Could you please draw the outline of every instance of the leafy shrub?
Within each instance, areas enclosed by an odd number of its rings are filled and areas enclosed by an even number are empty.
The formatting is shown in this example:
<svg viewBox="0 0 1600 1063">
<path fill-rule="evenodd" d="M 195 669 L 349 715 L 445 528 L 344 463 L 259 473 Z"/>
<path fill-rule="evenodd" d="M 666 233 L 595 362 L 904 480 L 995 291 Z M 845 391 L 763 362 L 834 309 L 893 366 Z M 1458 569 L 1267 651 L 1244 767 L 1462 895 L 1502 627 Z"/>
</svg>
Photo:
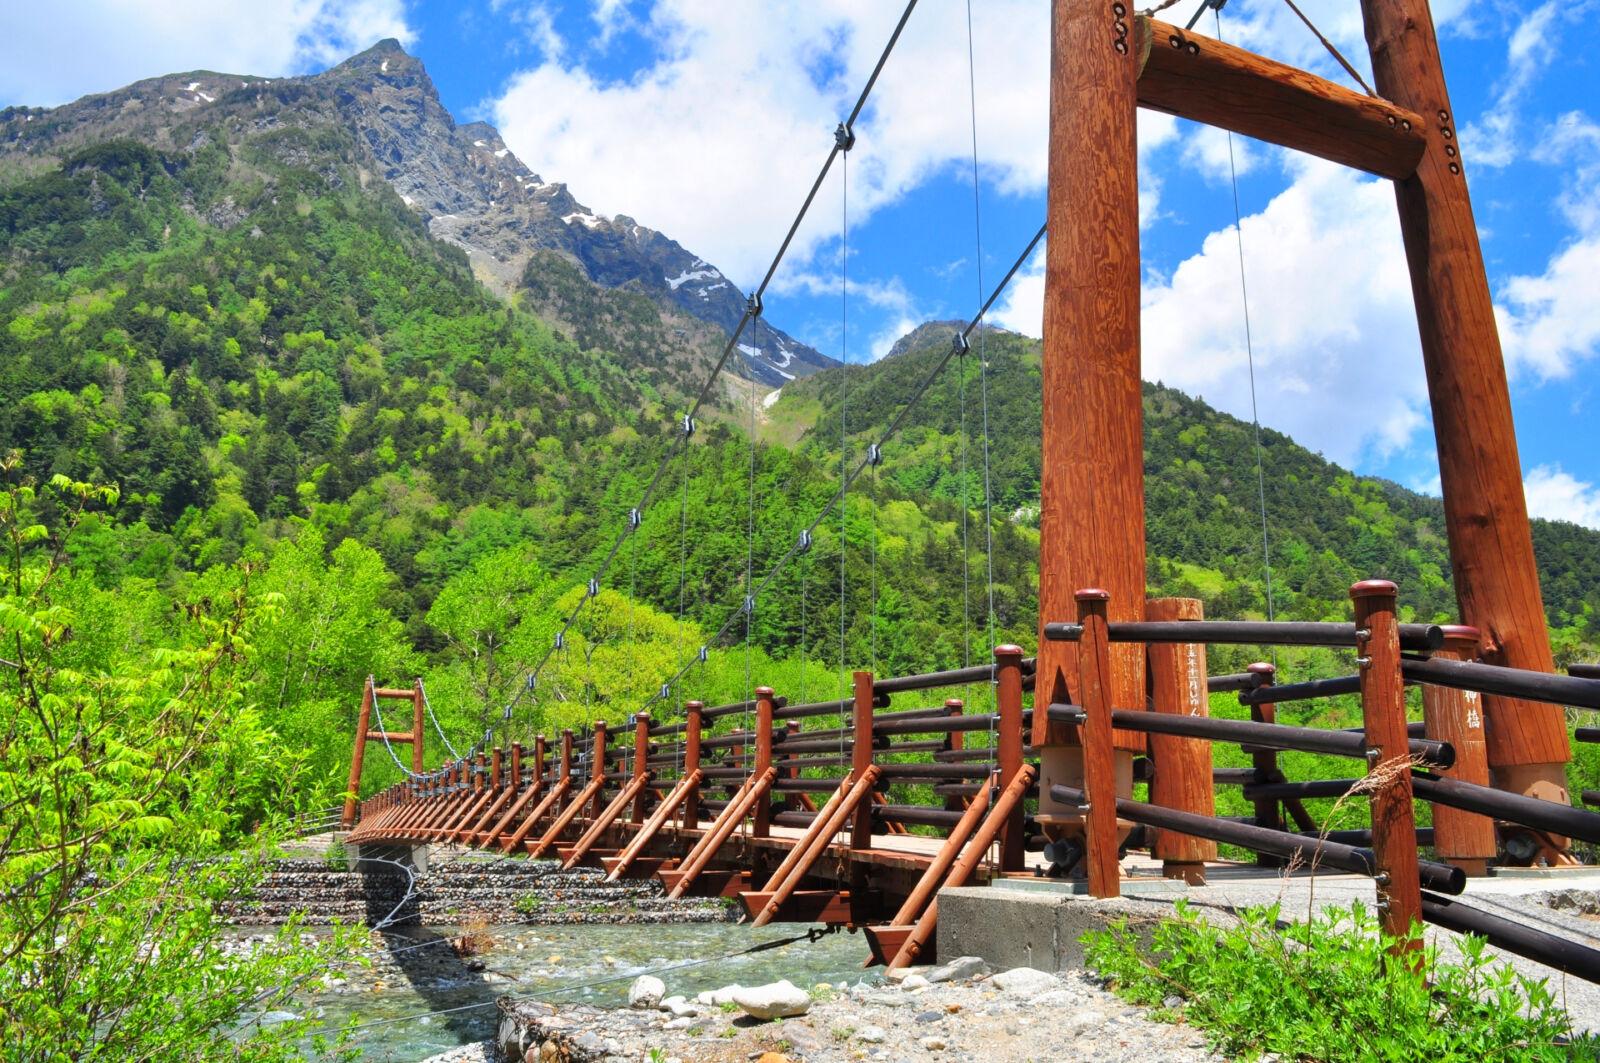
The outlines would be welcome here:
<svg viewBox="0 0 1600 1063">
<path fill-rule="evenodd" d="M 1236 926 L 1210 925 L 1180 900 L 1175 916 L 1154 924 L 1147 947 L 1140 929 L 1125 919 L 1085 936 L 1087 960 L 1125 1000 L 1162 1008 L 1175 1019 L 1180 1012 L 1165 1003 L 1180 997 L 1181 1017 L 1205 1031 L 1212 1048 L 1231 1057 L 1270 1053 L 1284 1059 L 1345 1063 L 1410 1060 L 1449 1061 L 1545 1061 L 1600 1058 L 1600 1038 L 1572 1034 L 1570 1021 L 1548 986 L 1486 956 L 1483 938 L 1462 937 L 1460 963 L 1440 961 L 1435 945 L 1424 946 L 1415 968 L 1388 955 L 1396 940 L 1381 933 L 1375 918 L 1359 902 L 1348 909 L 1329 908 L 1309 921 L 1280 930 L 1278 905 L 1243 910 Z"/>
</svg>

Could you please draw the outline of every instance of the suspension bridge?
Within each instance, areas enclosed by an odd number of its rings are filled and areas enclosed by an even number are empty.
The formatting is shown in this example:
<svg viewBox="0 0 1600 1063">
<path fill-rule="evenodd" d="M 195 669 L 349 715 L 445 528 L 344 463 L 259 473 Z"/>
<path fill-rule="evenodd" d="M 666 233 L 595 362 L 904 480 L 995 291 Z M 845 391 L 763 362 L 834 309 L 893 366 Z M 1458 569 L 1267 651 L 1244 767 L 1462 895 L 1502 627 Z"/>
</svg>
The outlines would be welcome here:
<svg viewBox="0 0 1600 1063">
<path fill-rule="evenodd" d="M 694 435 L 700 413 L 833 166 L 846 173 L 857 121 L 917 2 L 910 0 L 715 368 L 681 418 L 672 445 L 552 644 L 493 727 L 460 754 L 433 720 L 448 759 L 427 767 L 425 730 L 432 713 L 423 687 L 364 687 L 343 821 L 349 845 L 451 843 L 604 868 L 609 879 L 657 877 L 668 894 L 736 897 L 753 923 L 794 919 L 863 928 L 874 960 L 898 967 L 934 956 L 940 888 L 1037 875 L 1080 881 L 1093 897 L 1117 897 L 1135 860 L 1171 878 L 1200 883 L 1218 865 L 1218 843 L 1253 851 L 1262 865 L 1329 869 L 1370 877 L 1384 928 L 1401 939 L 1418 921 L 1483 934 L 1501 948 L 1600 982 L 1600 951 L 1453 900 L 1497 862 L 1572 865 L 1571 841 L 1600 845 L 1600 813 L 1572 806 L 1563 767 L 1571 758 L 1565 709 L 1600 710 L 1600 667 L 1556 673 L 1540 598 L 1502 356 L 1430 13 L 1425 0 L 1362 0 L 1374 87 L 1328 44 L 1361 92 L 1221 42 L 1220 1 L 1205 0 L 1184 27 L 1115 0 L 1053 0 L 1048 214 L 1044 225 L 993 291 L 978 290 L 978 311 L 880 437 L 860 449 L 841 428 L 840 487 L 767 574 L 748 553 L 743 592 L 709 642 L 693 651 L 616 734 L 607 724 L 511 740 L 517 708 L 538 699 L 539 677 L 601 587 Z M 1350 587 L 1353 622 L 1213 621 L 1193 599 L 1147 599 L 1140 378 L 1136 111 L 1141 105 L 1318 156 L 1394 181 L 1430 391 L 1460 624 L 1401 623 L 1395 584 L 1369 579 Z M 711 707 L 685 696 L 684 679 L 712 646 L 751 628 L 779 572 L 809 551 L 815 530 L 846 507 L 853 483 L 875 471 L 912 409 L 951 362 L 968 357 L 988 310 L 1047 233 L 1038 639 L 1034 655 L 988 636 L 992 659 L 930 674 L 889 677 L 854 669 L 830 701 L 760 686 L 748 667 L 744 700 Z M 1285 681 L 1265 662 L 1238 674 L 1208 674 L 1207 646 L 1328 646 L 1354 655 L 1355 674 Z M 1277 705 L 1359 695 L 1363 726 L 1342 732 L 1278 723 Z M 1368 802 L 1371 827 L 1333 831 L 1306 812 L 1316 796 Z M 1350 759 L 1349 778 L 1289 780 L 1279 765 L 1284 750 Z M 405 780 L 358 801 L 366 748 L 380 742 Z M 1216 815 L 1217 788 L 1238 787 L 1253 811 L 1247 818 Z M 1209 697 L 1235 693 L 1250 719 L 1212 719 Z M 988 382 L 980 348 L 985 513 L 988 517 Z M 1241 746 L 1252 767 L 1214 769 L 1213 743 Z M 383 703 L 410 702 L 411 731 L 386 730 Z M 974 683 L 985 691 L 977 706 L 925 693 Z M 930 804 L 891 803 L 896 783 L 928 787 Z M 1406 687 L 1420 687 L 1423 720 L 1407 722 Z M 842 609 L 839 666 L 869 657 L 848 647 Z M 756 508 L 752 390 L 750 536 Z M 1417 827 L 1418 802 L 1431 806 L 1431 827 Z M 1210 9 L 1218 35 L 1193 30 Z M 1600 741 L 1600 728 L 1578 728 L 1577 741 Z M 1263 482 L 1263 553 L 1270 586 Z M 979 176 L 974 105 L 972 174 Z"/>
</svg>

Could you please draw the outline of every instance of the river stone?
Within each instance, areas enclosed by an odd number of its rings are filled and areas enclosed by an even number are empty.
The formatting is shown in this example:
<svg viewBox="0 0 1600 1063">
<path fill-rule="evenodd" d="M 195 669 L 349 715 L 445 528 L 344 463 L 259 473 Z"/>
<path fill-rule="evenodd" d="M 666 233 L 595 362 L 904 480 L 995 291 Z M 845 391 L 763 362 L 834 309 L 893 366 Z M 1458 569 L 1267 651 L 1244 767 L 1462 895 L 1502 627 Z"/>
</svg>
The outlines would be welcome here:
<svg viewBox="0 0 1600 1063">
<path fill-rule="evenodd" d="M 903 991 L 911 991 L 928 987 L 931 984 L 928 978 L 918 974 L 913 974 L 902 980 L 900 984 Z"/>
<path fill-rule="evenodd" d="M 732 994 L 733 1002 L 752 1017 L 763 1020 L 802 1015 L 808 1011 L 812 1001 L 808 994 L 785 979 L 765 986 L 737 988 Z"/>
<path fill-rule="evenodd" d="M 1004 971 L 994 976 L 993 981 L 995 985 L 1006 992 L 1029 996 L 1060 988 L 1061 983 L 1053 974 L 1026 967 L 1020 967 Z"/>
<path fill-rule="evenodd" d="M 719 989 L 704 991 L 697 995 L 696 1002 L 704 1006 L 719 1006 L 733 1002 L 733 993 L 740 989 L 740 985 L 734 984 Z"/>
<path fill-rule="evenodd" d="M 881 1026 L 870 1025 L 860 1028 L 856 1033 L 856 1039 L 864 1043 L 873 1044 L 884 1043 L 888 1034 Z"/>
<path fill-rule="evenodd" d="M 665 985 L 660 979 L 650 975 L 641 975 L 630 987 L 628 994 L 628 1006 L 635 1008 L 653 1008 L 659 1005 L 665 993 Z"/>
<path fill-rule="evenodd" d="M 261 1015 L 258 1021 L 261 1026 L 274 1025 L 297 1020 L 300 1016 L 291 1012 L 279 1010 L 268 1011 Z"/>
<path fill-rule="evenodd" d="M 928 968 L 924 966 L 890 968 L 884 972 L 884 977 L 887 982 L 897 983 L 914 974 L 919 975 L 925 974 Z"/>
<path fill-rule="evenodd" d="M 961 956 L 950 962 L 933 968 L 926 973 L 925 977 L 929 983 L 938 983 L 956 980 L 970 979 L 980 974 L 986 974 L 991 970 L 990 966 L 983 958 L 974 956 Z"/>
</svg>

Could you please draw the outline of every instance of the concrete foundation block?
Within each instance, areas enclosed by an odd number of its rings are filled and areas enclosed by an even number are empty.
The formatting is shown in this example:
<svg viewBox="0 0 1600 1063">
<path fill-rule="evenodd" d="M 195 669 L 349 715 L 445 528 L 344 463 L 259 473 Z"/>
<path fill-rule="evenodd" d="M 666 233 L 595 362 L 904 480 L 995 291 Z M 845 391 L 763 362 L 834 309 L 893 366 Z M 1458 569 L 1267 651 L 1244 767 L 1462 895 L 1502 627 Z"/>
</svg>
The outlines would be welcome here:
<svg viewBox="0 0 1600 1063">
<path fill-rule="evenodd" d="M 999 889 L 990 887 L 941 888 L 938 895 L 938 949 L 943 956 L 979 956 L 997 968 L 1031 967 L 1043 971 L 1063 971 L 1084 967 L 1082 936 L 1089 931 L 1104 929 L 1111 921 L 1126 915 L 1147 916 L 1171 911 L 1163 903 L 1153 912 L 1149 903 L 1126 899 L 1096 899 L 1061 891 Z"/>
</svg>

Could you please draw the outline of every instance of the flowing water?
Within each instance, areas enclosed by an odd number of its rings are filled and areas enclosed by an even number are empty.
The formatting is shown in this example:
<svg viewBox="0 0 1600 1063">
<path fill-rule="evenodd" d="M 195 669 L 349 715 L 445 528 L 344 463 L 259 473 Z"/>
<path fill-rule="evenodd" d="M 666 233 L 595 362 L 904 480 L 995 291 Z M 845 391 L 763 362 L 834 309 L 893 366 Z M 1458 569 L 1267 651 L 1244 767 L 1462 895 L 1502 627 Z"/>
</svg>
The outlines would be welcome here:
<svg viewBox="0 0 1600 1063">
<path fill-rule="evenodd" d="M 519 926 L 488 931 L 486 948 L 464 958 L 448 942 L 461 932 L 451 927 L 396 928 L 386 934 L 387 948 L 372 949 L 370 969 L 352 964 L 328 975 L 346 982 L 302 994 L 298 1005 L 331 1033 L 352 1020 L 362 1025 L 355 1035 L 363 1060 L 409 1063 L 493 1036 L 497 1015 L 492 1001 L 502 995 L 539 998 L 554 1004 L 584 1003 L 602 1007 L 625 1007 L 629 986 L 641 973 L 661 977 L 669 995 L 689 996 L 731 984 L 759 985 L 785 978 L 800 986 L 877 978 L 861 967 L 867 948 L 862 937 L 842 932 L 763 951 L 733 956 L 755 945 L 806 934 L 811 925 L 773 924 L 758 929 L 736 924 Z"/>
</svg>

